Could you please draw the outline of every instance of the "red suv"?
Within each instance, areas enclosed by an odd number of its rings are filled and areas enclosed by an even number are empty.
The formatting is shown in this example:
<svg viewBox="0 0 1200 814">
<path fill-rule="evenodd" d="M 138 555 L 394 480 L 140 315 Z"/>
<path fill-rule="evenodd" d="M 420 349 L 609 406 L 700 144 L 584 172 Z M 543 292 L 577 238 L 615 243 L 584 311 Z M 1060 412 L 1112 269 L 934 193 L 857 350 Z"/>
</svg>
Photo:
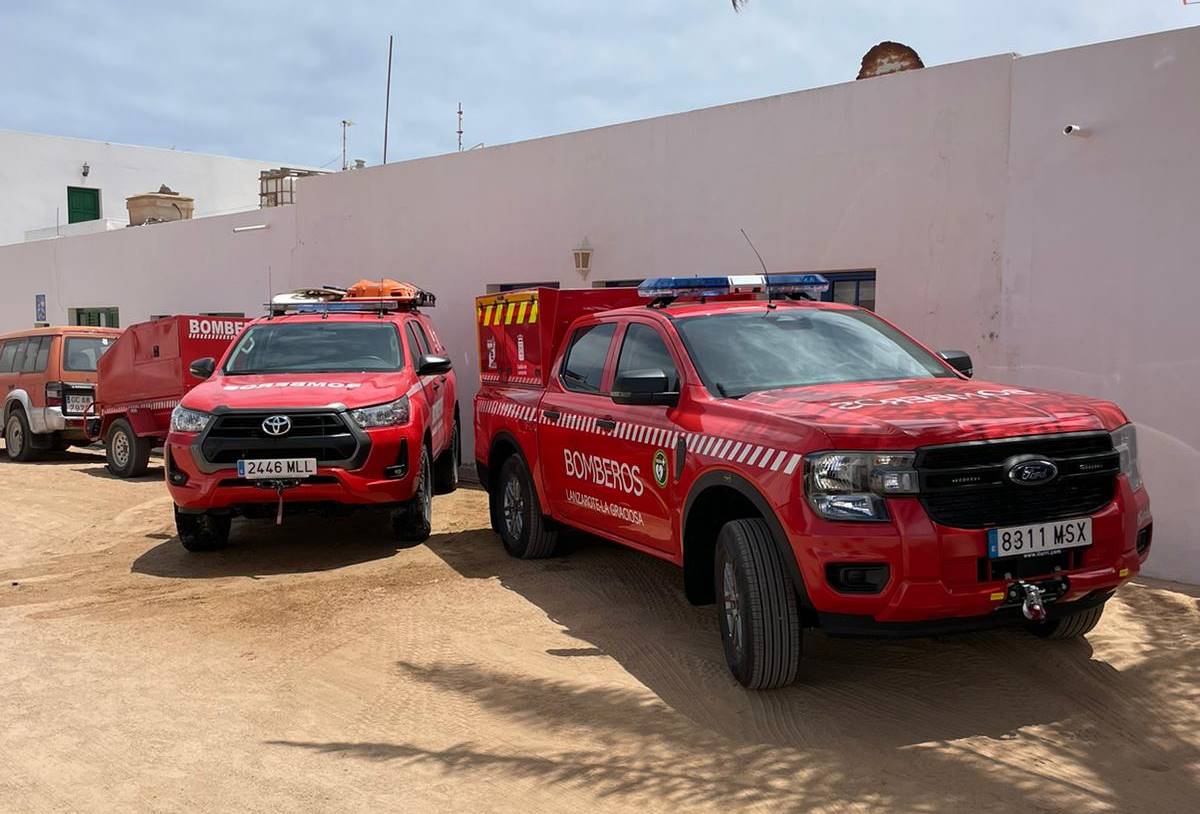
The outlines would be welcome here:
<svg viewBox="0 0 1200 814">
<path fill-rule="evenodd" d="M 816 294 L 828 284 L 816 274 L 734 278 L 662 278 L 646 282 L 640 306 L 633 291 L 529 291 L 477 299 L 482 384 L 475 401 L 475 453 L 481 481 L 490 493 L 493 525 L 510 554 L 537 558 L 554 552 L 558 528 L 574 527 L 682 565 L 686 594 L 694 603 L 716 602 L 725 657 L 736 679 L 755 689 L 787 684 L 798 674 L 803 627 L 847 635 L 915 635 L 1016 624 L 1048 638 L 1080 637 L 1097 625 L 1106 601 L 1149 555 L 1152 527 L 1149 500 L 1137 466 L 1135 428 L 1116 405 L 1099 399 L 971 380 L 971 359 L 963 352 L 933 352 L 870 311 L 839 304 L 787 299 Z"/>
<path fill-rule="evenodd" d="M 283 518 L 285 511 L 375 506 L 392 508 L 394 531 L 405 540 L 424 540 L 430 532 L 431 496 L 457 488 L 460 428 L 455 378 L 450 361 L 429 317 L 417 310 L 417 305 L 433 305 L 432 295 L 395 283 L 384 297 L 350 297 L 331 302 L 295 303 L 248 324 L 218 362 L 210 357 L 193 362 L 190 370 L 205 381 L 188 392 L 173 412 L 165 452 L 165 468 L 181 542 L 190 552 L 224 547 L 233 515 Z"/>
</svg>

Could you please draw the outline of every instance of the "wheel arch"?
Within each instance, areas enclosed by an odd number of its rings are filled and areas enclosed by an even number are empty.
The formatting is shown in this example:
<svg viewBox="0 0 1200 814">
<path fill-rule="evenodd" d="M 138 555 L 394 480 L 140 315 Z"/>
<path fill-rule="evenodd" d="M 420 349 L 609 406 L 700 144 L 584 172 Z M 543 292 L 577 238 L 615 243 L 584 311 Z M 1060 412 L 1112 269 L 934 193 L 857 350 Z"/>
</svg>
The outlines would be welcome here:
<svg viewBox="0 0 1200 814">
<path fill-rule="evenodd" d="M 702 474 L 693 484 L 684 505 L 681 526 L 681 533 L 685 594 L 692 604 L 709 604 L 713 601 L 714 587 L 713 560 L 717 538 L 721 527 L 728 521 L 758 517 L 766 523 L 786 565 L 788 574 L 803 606 L 808 604 L 807 595 L 799 565 L 782 524 L 767 500 L 753 483 L 733 471 L 721 469 Z"/>
<path fill-rule="evenodd" d="M 14 389 L 7 394 L 4 402 L 3 417 L 6 420 L 18 406 L 28 415 L 30 411 L 30 403 L 28 393 L 22 389 Z"/>
</svg>

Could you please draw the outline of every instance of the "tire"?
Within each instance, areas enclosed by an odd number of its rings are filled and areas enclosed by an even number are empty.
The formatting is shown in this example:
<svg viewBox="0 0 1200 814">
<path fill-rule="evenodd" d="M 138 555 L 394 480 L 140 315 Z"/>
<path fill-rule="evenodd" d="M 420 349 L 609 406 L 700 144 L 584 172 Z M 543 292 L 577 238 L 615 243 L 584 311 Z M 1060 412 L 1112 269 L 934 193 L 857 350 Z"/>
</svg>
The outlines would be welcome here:
<svg viewBox="0 0 1200 814">
<path fill-rule="evenodd" d="M 227 546 L 231 527 L 231 516 L 227 514 L 216 514 L 212 513 L 194 514 L 183 513 L 175 506 L 175 518 L 177 533 L 182 546 L 189 552 L 202 552 L 222 549 Z"/>
<path fill-rule="evenodd" d="M 1053 640 L 1060 640 L 1080 638 L 1085 636 L 1094 629 L 1101 619 L 1104 609 L 1104 602 L 1094 607 L 1065 617 L 1042 623 L 1027 623 L 1026 628 L 1030 633 L 1041 638 Z"/>
<path fill-rule="evenodd" d="M 151 447 L 150 440 L 138 437 L 127 420 L 123 418 L 115 420 L 105 438 L 106 467 L 114 475 L 121 478 L 131 478 L 143 475 L 147 470 Z"/>
<path fill-rule="evenodd" d="M 28 462 L 37 459 L 37 451 L 33 445 L 33 438 L 28 421 L 23 409 L 18 406 L 6 419 L 4 427 L 4 433 L 7 456 L 12 460 L 18 462 Z"/>
<path fill-rule="evenodd" d="M 457 490 L 459 484 L 460 432 L 459 422 L 457 417 L 453 424 L 451 440 L 449 446 L 438 458 L 434 466 L 434 484 L 435 494 L 441 495 L 452 493 Z"/>
<path fill-rule="evenodd" d="M 495 507 L 501 540 L 509 554 L 520 559 L 536 559 L 548 557 L 554 554 L 557 543 L 557 530 L 551 527 L 551 521 L 543 515 L 527 466 L 519 455 L 511 455 L 502 465 L 494 496 L 489 494 L 489 502 Z"/>
<path fill-rule="evenodd" d="M 767 689 L 785 686 L 793 682 L 798 674 L 802 644 L 802 631 L 795 590 L 786 571 L 786 565 L 766 523 L 760 519 L 743 519 L 726 523 L 719 532 L 715 552 L 715 583 L 719 628 L 728 667 L 740 684 L 750 689 Z"/>
<path fill-rule="evenodd" d="M 422 542 L 430 537 L 432 516 L 432 471 L 429 448 L 423 444 L 416 492 L 414 496 L 395 512 L 392 519 L 393 529 L 398 539 L 409 542 Z"/>
</svg>

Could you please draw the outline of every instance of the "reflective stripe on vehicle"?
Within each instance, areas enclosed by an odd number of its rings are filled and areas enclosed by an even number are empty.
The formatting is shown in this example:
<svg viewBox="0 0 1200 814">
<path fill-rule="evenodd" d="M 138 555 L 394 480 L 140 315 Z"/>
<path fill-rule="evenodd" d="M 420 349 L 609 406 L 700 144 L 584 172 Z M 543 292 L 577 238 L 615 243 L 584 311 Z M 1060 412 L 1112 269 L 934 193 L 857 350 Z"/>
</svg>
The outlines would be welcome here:
<svg viewBox="0 0 1200 814">
<path fill-rule="evenodd" d="M 481 413 L 552 425 L 575 432 L 600 433 L 622 440 L 654 447 L 673 449 L 681 437 L 686 441 L 688 452 L 699 456 L 790 475 L 796 470 L 802 458 L 801 454 L 734 439 L 703 434 L 681 432 L 675 429 L 617 420 L 615 428 L 608 430 L 599 429 L 596 417 L 560 410 L 557 421 L 552 421 L 543 415 L 539 417 L 537 408 L 506 400 L 478 399 L 477 408 Z"/>
</svg>

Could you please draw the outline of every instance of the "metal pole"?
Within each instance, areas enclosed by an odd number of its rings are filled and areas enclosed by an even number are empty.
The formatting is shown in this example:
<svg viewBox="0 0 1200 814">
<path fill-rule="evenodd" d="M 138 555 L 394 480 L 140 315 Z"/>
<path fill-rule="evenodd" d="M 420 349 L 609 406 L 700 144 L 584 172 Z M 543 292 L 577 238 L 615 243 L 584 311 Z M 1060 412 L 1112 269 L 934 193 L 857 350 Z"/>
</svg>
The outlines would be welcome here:
<svg viewBox="0 0 1200 814">
<path fill-rule="evenodd" d="M 342 120 L 342 159 L 341 168 L 344 172 L 347 168 L 346 151 L 346 134 L 347 124 L 346 120 Z"/>
<path fill-rule="evenodd" d="M 458 152 L 463 152 L 463 143 L 462 139 L 463 133 L 462 125 L 463 119 L 463 114 L 462 103 L 459 101 L 457 114 L 458 118 L 458 127 L 457 131 L 458 141 Z"/>
<path fill-rule="evenodd" d="M 393 35 L 389 35 L 388 63 L 387 70 L 387 78 L 385 104 L 384 139 L 383 146 L 383 163 L 387 164 L 388 132 L 388 125 L 390 109 L 390 90 L 392 67 L 393 39 Z"/>
</svg>

